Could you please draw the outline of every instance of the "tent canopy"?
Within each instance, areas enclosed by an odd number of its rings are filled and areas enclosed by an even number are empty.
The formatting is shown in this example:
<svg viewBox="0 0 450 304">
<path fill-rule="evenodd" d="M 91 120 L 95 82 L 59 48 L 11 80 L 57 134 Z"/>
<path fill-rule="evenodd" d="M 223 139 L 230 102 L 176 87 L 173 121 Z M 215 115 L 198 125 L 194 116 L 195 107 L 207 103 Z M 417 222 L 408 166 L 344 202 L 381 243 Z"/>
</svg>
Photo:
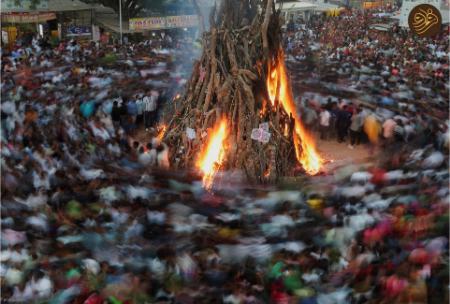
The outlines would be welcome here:
<svg viewBox="0 0 450 304">
<path fill-rule="evenodd" d="M 96 16 L 95 21 L 97 23 L 105 27 L 114 32 L 118 33 L 120 29 L 119 19 L 116 15 L 108 14 L 100 14 Z M 134 32 L 129 30 L 129 23 L 127 22 L 122 22 L 122 32 L 125 34 L 132 33 Z"/>
<path fill-rule="evenodd" d="M 314 4 L 306 2 L 279 2 L 281 3 L 277 3 L 277 9 L 281 9 L 283 12 L 294 11 L 300 11 L 313 10 L 318 6 Z"/>
</svg>

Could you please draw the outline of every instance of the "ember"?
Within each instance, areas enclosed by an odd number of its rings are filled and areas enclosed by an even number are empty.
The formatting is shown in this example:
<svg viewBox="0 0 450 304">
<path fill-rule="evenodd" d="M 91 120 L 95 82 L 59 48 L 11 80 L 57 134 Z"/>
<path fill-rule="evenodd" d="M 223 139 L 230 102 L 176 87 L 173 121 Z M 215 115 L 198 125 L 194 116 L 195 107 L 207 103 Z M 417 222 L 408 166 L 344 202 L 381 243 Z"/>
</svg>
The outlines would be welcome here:
<svg viewBox="0 0 450 304">
<path fill-rule="evenodd" d="M 268 168 L 267 169 L 264 173 L 264 177 L 267 177 L 265 178 L 269 177 L 271 172 L 270 167 Z"/>
<path fill-rule="evenodd" d="M 162 124 L 160 128 L 159 126 L 159 130 L 158 133 L 157 138 L 161 141 L 165 134 L 167 127 L 165 124 Z"/>
</svg>

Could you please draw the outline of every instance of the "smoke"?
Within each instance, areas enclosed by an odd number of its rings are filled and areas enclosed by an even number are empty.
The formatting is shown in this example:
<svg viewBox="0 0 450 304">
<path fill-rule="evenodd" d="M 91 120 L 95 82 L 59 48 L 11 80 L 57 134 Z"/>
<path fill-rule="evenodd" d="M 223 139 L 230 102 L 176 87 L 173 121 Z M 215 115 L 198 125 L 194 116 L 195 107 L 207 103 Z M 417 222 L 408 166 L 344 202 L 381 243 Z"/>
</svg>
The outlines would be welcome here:
<svg viewBox="0 0 450 304">
<path fill-rule="evenodd" d="M 176 76 L 181 77 L 188 80 L 192 72 L 194 62 L 201 56 L 202 50 L 202 39 L 203 31 L 208 31 L 210 27 L 209 18 L 211 12 L 217 0 L 190 0 L 194 10 L 189 14 L 197 14 L 199 18 L 199 24 L 193 38 L 192 44 L 188 44 L 182 47 L 181 50 L 177 51 L 175 55 L 175 69 L 172 73 Z M 185 7 L 185 4 L 180 3 L 180 12 L 182 7 Z M 184 92 L 175 92 L 179 94 Z"/>
<path fill-rule="evenodd" d="M 204 31 L 208 31 L 210 27 L 209 21 L 209 17 L 211 13 L 212 10 L 216 4 L 220 4 L 220 0 L 219 1 L 213 0 L 191 0 L 196 11 L 196 12 L 199 16 L 199 33 L 198 37 L 201 37 L 202 33 L 201 34 L 202 27 Z"/>
</svg>

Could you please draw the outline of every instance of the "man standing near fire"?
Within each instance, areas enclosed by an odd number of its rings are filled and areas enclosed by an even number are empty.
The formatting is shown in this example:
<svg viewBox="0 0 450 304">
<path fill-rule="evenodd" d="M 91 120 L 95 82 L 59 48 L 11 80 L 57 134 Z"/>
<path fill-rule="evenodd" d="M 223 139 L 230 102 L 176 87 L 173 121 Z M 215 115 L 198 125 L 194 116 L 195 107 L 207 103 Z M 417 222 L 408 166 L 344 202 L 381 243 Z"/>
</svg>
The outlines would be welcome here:
<svg viewBox="0 0 450 304">
<path fill-rule="evenodd" d="M 337 114 L 336 125 L 338 137 L 338 143 L 340 143 L 344 141 L 351 123 L 351 119 L 352 115 L 347 109 L 347 105 L 343 105 L 343 109 L 339 110 Z"/>
<path fill-rule="evenodd" d="M 153 90 L 151 90 L 149 96 L 148 95 L 144 97 L 143 101 L 144 107 L 144 123 L 146 130 L 147 131 L 154 126 L 155 121 L 156 117 L 157 102 L 158 96 L 159 95 L 157 91 Z"/>
<path fill-rule="evenodd" d="M 327 107 L 323 106 L 321 107 L 321 111 L 319 115 L 319 124 L 320 139 L 323 140 L 327 139 L 329 135 L 330 123 L 331 114 L 330 113 L 326 108 Z"/>
</svg>

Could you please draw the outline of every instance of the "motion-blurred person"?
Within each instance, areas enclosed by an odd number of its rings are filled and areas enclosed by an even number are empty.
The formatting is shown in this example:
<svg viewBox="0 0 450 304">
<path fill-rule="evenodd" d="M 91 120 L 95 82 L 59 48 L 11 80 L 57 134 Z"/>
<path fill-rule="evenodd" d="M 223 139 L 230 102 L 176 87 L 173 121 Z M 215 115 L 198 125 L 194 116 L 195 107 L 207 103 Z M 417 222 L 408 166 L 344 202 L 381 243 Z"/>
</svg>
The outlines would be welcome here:
<svg viewBox="0 0 450 304">
<path fill-rule="evenodd" d="M 351 124 L 349 128 L 350 145 L 349 146 L 350 149 L 353 149 L 355 145 L 359 145 L 361 140 L 361 133 L 364 122 L 364 118 L 363 116 L 362 109 L 360 108 L 356 108 L 355 113 L 351 118 Z"/>
<path fill-rule="evenodd" d="M 330 130 L 330 123 L 331 115 L 329 111 L 327 110 L 325 106 L 322 106 L 321 109 L 319 116 L 319 120 L 320 126 L 319 124 L 320 139 L 324 140 L 328 139 Z"/>
<path fill-rule="evenodd" d="M 351 118 L 352 114 L 347 111 L 347 105 L 343 105 L 341 110 L 338 110 L 337 115 L 336 122 L 336 126 L 338 138 L 337 139 L 338 143 L 344 142 L 346 136 L 347 136 L 349 125 L 350 127 L 351 122 Z"/>
</svg>

